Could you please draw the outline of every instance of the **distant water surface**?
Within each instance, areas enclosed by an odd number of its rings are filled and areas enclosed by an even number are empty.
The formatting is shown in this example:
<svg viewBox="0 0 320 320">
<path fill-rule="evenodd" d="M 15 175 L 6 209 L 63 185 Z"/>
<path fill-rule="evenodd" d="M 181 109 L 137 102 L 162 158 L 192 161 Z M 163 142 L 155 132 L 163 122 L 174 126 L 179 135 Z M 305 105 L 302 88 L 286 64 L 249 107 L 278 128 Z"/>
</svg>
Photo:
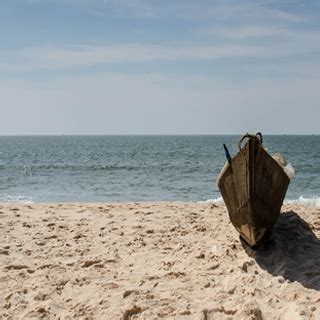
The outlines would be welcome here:
<svg viewBox="0 0 320 320">
<path fill-rule="evenodd" d="M 25 136 L 9 137 L 1 136 L 0 141 L 0 201 L 61 202 L 147 201 L 204 201 L 221 197 L 216 186 L 216 178 L 225 162 L 225 158 L 222 145 L 226 142 L 233 156 L 237 151 L 237 143 L 241 136 Z M 317 202 L 320 197 L 320 136 L 265 136 L 265 145 L 270 153 L 282 152 L 296 169 L 296 177 L 290 185 L 287 196 L 287 200 L 312 201 Z"/>
</svg>

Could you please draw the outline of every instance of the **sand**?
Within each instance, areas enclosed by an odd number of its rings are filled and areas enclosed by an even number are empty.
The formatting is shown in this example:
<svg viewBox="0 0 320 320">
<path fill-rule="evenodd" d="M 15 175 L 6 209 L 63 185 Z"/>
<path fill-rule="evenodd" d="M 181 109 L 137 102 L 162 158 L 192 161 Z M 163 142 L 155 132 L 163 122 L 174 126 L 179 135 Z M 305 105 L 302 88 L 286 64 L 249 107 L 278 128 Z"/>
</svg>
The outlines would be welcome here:
<svg viewBox="0 0 320 320">
<path fill-rule="evenodd" d="M 238 234 L 231 225 L 224 205 L 185 203 L 45 204 L 2 204 L 0 206 L 0 319 L 195 319 L 320 319 L 320 208 L 286 205 L 270 240 L 257 249 L 253 251 L 240 241 Z"/>
</svg>

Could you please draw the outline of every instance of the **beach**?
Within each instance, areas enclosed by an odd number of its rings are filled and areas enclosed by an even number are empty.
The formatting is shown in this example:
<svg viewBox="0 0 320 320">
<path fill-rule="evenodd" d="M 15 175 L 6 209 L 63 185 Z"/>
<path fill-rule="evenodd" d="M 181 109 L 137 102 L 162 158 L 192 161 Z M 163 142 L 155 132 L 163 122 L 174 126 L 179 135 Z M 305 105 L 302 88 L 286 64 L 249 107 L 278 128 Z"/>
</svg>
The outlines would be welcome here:
<svg viewBox="0 0 320 320">
<path fill-rule="evenodd" d="M 0 203 L 0 319 L 160 319 L 320 319 L 320 208 L 293 204 L 286 204 L 269 240 L 254 250 L 241 241 L 237 232 L 231 224 L 225 206 L 221 203 L 145 202 L 119 203 L 102 203 L 46 204 Z"/>
</svg>

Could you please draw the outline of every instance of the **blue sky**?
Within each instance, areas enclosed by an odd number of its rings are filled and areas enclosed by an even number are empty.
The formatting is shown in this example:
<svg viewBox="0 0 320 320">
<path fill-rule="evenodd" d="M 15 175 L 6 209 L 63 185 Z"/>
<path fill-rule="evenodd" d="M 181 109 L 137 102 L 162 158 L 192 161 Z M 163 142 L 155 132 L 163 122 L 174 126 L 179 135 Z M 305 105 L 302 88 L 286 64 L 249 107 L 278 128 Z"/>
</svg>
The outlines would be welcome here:
<svg viewBox="0 0 320 320">
<path fill-rule="evenodd" d="M 248 131 L 261 131 L 265 133 L 320 133 L 319 125 L 320 111 L 320 65 L 319 61 L 320 45 L 320 2 L 296 0 L 226 0 L 222 1 L 154 0 L 3 0 L 0 4 L 0 88 L 2 119 L 0 134 L 212 134 L 218 133 L 239 134 Z"/>
</svg>

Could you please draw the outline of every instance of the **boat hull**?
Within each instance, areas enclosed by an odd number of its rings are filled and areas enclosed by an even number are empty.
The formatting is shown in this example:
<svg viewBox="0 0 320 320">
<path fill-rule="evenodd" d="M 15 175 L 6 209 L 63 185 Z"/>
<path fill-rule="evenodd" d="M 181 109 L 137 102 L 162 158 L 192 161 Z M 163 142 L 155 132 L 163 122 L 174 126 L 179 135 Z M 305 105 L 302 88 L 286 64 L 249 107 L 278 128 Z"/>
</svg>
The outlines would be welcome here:
<svg viewBox="0 0 320 320">
<path fill-rule="evenodd" d="M 281 208 L 290 180 L 278 163 L 266 152 L 258 139 L 250 139 L 246 144 L 224 169 L 217 181 L 218 187 L 227 207 L 230 219 L 232 223 L 246 242 L 251 246 L 256 245 L 273 227 L 279 216 Z"/>
</svg>

